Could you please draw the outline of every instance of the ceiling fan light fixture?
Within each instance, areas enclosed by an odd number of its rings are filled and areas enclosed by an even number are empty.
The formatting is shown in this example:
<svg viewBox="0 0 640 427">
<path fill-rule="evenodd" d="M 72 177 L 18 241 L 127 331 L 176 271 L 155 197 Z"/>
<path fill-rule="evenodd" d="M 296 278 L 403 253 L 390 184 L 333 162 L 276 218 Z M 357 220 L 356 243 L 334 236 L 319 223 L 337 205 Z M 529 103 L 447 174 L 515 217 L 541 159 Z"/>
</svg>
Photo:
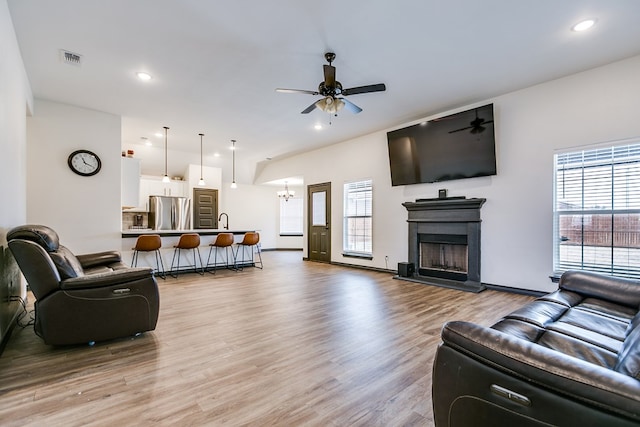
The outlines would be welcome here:
<svg viewBox="0 0 640 427">
<path fill-rule="evenodd" d="M 331 96 L 328 96 L 320 100 L 315 103 L 316 107 L 325 112 L 331 114 L 335 114 L 343 108 L 345 104 L 340 98 L 335 98 Z"/>
</svg>

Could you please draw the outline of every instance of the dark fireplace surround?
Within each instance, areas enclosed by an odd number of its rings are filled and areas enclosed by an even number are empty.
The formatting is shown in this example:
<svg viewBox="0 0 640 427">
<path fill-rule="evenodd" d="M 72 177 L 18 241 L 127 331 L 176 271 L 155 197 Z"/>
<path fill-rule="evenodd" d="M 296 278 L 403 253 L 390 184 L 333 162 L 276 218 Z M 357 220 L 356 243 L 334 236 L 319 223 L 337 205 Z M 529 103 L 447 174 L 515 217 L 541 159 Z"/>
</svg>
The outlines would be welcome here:
<svg viewBox="0 0 640 427">
<path fill-rule="evenodd" d="M 457 197 L 459 198 L 425 199 L 403 203 L 408 212 L 408 261 L 412 266 L 408 280 L 473 292 L 480 292 L 486 288 L 481 282 L 480 271 L 480 210 L 486 199 Z"/>
</svg>

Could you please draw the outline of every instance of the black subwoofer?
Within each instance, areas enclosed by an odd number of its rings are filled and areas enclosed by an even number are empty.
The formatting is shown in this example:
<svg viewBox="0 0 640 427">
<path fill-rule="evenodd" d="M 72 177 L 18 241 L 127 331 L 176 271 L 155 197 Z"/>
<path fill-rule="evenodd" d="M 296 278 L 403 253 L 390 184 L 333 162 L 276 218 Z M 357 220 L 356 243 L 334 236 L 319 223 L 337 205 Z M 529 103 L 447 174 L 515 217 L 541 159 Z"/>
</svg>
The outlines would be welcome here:
<svg viewBox="0 0 640 427">
<path fill-rule="evenodd" d="M 413 263 L 405 262 L 399 262 L 398 265 L 398 276 L 403 277 L 411 277 L 413 274 L 415 270 L 414 269 L 414 265 Z"/>
</svg>

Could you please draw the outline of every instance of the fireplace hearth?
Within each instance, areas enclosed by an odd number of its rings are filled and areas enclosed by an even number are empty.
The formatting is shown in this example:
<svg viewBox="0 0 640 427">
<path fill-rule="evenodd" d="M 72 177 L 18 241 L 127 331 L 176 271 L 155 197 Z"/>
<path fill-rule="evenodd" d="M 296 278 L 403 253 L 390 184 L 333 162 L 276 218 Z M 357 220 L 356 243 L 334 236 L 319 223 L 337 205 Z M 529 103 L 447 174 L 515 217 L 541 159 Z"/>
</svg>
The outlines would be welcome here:
<svg viewBox="0 0 640 427">
<path fill-rule="evenodd" d="M 403 203 L 408 212 L 409 242 L 409 263 L 413 264 L 412 275 L 403 279 L 479 293 L 486 288 L 480 281 L 480 208 L 487 199 L 445 198 L 443 199 L 429 199 Z"/>
</svg>

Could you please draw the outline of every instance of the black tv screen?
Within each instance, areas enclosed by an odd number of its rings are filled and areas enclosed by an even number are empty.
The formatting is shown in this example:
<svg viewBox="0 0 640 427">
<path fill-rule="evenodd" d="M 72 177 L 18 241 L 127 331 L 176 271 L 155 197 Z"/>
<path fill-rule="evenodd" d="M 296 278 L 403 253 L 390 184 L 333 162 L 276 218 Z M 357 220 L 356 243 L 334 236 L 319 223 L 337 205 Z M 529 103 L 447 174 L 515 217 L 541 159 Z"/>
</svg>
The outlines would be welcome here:
<svg viewBox="0 0 640 427">
<path fill-rule="evenodd" d="M 484 106 L 393 131 L 387 133 L 388 145 L 392 184 L 394 186 L 423 183 L 428 183 L 467 178 L 496 175 L 495 142 L 493 108 L 493 103 Z"/>
</svg>

